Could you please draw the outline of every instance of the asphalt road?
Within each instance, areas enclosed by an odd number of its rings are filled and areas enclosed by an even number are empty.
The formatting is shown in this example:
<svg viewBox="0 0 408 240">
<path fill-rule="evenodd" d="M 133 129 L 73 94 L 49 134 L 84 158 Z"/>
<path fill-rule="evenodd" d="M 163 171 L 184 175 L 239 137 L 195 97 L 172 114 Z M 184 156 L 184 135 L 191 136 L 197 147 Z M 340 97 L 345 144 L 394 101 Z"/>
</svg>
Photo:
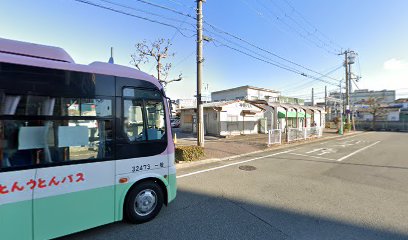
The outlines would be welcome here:
<svg viewBox="0 0 408 240">
<path fill-rule="evenodd" d="M 303 145 L 249 156 L 231 161 L 218 162 L 188 169 L 183 169 L 178 172 L 178 196 L 174 203 L 164 208 L 157 218 L 150 222 L 140 225 L 132 225 L 120 222 L 96 228 L 69 236 L 62 239 L 195 239 L 337 239 L 341 240 L 358 239 L 408 239 L 408 133 L 369 132 L 350 137 Z"/>
</svg>

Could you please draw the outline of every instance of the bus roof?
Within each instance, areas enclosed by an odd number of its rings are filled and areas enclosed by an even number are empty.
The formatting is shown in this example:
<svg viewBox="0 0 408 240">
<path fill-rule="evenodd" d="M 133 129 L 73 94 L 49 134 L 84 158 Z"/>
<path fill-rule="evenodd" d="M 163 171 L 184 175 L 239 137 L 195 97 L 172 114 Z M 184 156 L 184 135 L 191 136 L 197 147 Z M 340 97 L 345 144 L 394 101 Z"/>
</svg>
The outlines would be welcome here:
<svg viewBox="0 0 408 240">
<path fill-rule="evenodd" d="M 156 78 L 146 73 L 129 67 L 113 64 L 101 62 L 94 62 L 88 65 L 76 64 L 69 54 L 62 48 L 24 42 L 0 38 L 0 62 L 10 63 L 31 66 L 49 68 L 62 70 L 66 70 L 91 73 L 116 76 L 143 80 L 153 83 L 160 89 L 163 88 Z"/>
</svg>

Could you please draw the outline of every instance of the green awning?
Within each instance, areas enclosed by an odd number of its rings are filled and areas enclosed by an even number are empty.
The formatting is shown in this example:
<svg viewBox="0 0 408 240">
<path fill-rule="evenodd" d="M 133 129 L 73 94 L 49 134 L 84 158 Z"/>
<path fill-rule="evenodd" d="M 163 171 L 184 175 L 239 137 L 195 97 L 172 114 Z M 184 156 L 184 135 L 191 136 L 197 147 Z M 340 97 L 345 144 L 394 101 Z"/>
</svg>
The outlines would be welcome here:
<svg viewBox="0 0 408 240">
<path fill-rule="evenodd" d="M 289 110 L 287 118 L 288 117 L 289 118 L 296 118 L 296 112 L 294 111 L 290 111 Z M 286 118 L 286 112 L 283 112 L 279 111 L 278 114 L 278 118 Z M 305 117 L 305 113 L 303 112 L 299 112 L 298 114 L 298 118 L 303 118 Z M 311 116 L 310 114 L 306 114 L 306 118 L 310 118 Z"/>
</svg>

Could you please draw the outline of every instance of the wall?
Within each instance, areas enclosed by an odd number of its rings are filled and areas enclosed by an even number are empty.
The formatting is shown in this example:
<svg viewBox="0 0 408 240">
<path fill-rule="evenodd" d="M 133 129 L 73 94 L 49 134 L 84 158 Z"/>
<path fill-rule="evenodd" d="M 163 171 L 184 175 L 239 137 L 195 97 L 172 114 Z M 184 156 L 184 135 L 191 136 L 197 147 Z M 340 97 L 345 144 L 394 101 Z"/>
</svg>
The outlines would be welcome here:
<svg viewBox="0 0 408 240">
<path fill-rule="evenodd" d="M 227 90 L 229 91 L 215 92 L 211 93 L 211 97 L 212 101 L 222 101 L 240 99 L 244 99 L 247 97 L 247 93 L 246 89 L 242 88 L 238 88 L 240 89 Z"/>
<path fill-rule="evenodd" d="M 229 135 L 252 134 L 258 134 L 258 129 L 259 119 L 263 117 L 263 111 L 254 105 L 242 102 L 236 102 L 238 103 L 233 103 L 222 107 L 220 114 L 220 135 L 225 136 Z M 243 110 L 257 112 L 256 114 L 251 116 L 249 115 L 243 116 L 242 113 Z"/>
<path fill-rule="evenodd" d="M 389 112 L 387 115 L 387 121 L 399 121 L 400 119 L 400 111 L 391 111 L 393 112 Z"/>
<path fill-rule="evenodd" d="M 180 128 L 182 132 L 193 132 L 193 119 L 194 119 L 196 114 L 195 113 L 194 109 L 189 109 L 187 110 L 181 110 L 180 121 Z"/>
<path fill-rule="evenodd" d="M 220 92 L 215 92 L 211 93 L 211 94 L 212 101 L 222 101 L 239 99 L 258 100 L 267 100 L 265 96 L 269 96 L 273 98 L 277 98 L 279 95 L 279 93 L 274 93 L 272 92 L 255 89 L 249 88 L 238 88 Z"/>
</svg>

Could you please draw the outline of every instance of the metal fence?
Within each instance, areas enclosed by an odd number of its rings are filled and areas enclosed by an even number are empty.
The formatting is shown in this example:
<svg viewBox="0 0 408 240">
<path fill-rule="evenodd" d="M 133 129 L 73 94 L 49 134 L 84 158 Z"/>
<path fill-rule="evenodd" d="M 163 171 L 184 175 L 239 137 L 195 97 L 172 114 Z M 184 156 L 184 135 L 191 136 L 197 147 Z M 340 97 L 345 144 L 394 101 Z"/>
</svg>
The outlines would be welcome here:
<svg viewBox="0 0 408 240">
<path fill-rule="evenodd" d="M 373 125 L 372 121 L 357 121 L 355 124 L 357 130 L 366 130 L 387 131 L 408 131 L 408 121 L 376 121 Z"/>
<path fill-rule="evenodd" d="M 322 136 L 323 132 L 323 128 L 321 127 L 311 127 L 307 128 L 303 128 L 301 129 L 295 128 L 289 128 L 287 134 L 287 141 L 290 142 L 295 141 L 308 139 L 313 138 L 319 138 Z"/>
<path fill-rule="evenodd" d="M 268 130 L 268 145 L 277 144 L 281 144 L 282 142 L 282 133 L 281 129 L 271 129 L 273 130 Z"/>
<path fill-rule="evenodd" d="M 304 140 L 312 138 L 318 138 L 322 137 L 323 133 L 323 128 L 321 127 L 310 127 L 308 128 L 288 128 L 286 134 L 288 134 L 284 137 L 287 137 L 287 142 L 290 142 Z M 282 130 L 280 129 L 271 129 L 273 130 L 268 130 L 268 145 L 279 144 L 283 143 L 282 142 Z"/>
<path fill-rule="evenodd" d="M 305 137 L 304 129 L 294 128 L 288 128 L 287 131 L 287 141 L 290 142 L 298 140 L 302 140 L 306 138 Z"/>
<path fill-rule="evenodd" d="M 304 129 L 305 133 L 305 137 L 304 138 L 306 139 L 316 137 L 318 138 L 321 137 L 323 132 L 323 128 L 321 127 L 309 127 L 311 128 L 306 128 Z"/>
</svg>

